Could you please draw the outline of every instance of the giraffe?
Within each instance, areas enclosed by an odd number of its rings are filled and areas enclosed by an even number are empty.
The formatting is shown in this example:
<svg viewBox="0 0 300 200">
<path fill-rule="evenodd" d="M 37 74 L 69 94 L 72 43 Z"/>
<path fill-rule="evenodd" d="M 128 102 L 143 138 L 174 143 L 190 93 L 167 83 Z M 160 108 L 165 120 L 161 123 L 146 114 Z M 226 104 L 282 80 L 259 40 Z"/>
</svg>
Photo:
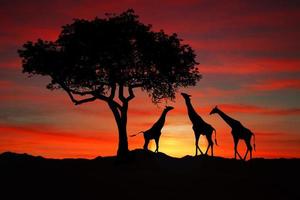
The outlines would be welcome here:
<svg viewBox="0 0 300 200">
<path fill-rule="evenodd" d="M 202 155 L 203 153 L 199 147 L 198 143 L 199 141 L 200 135 L 205 135 L 207 139 L 208 143 L 208 146 L 206 150 L 205 154 L 206 156 L 210 147 L 211 149 L 211 154 L 213 157 L 213 146 L 214 144 L 212 140 L 212 135 L 214 131 L 215 133 L 215 142 L 217 146 L 216 134 L 216 130 L 209 124 L 204 121 L 197 113 L 194 109 L 191 103 L 191 98 L 190 100 L 191 95 L 185 93 L 181 93 L 181 94 L 185 100 L 188 112 L 188 115 L 193 125 L 193 128 L 192 126 L 195 136 L 195 141 L 196 151 L 195 156 L 197 156 L 199 150 Z"/>
<path fill-rule="evenodd" d="M 217 113 L 231 128 L 233 130 L 231 131 L 234 141 L 234 156 L 236 160 L 236 155 L 238 155 L 241 160 L 246 160 L 246 158 L 249 151 L 250 153 L 250 159 L 252 159 L 252 155 L 251 136 L 252 138 L 252 135 L 254 140 L 253 145 L 255 151 L 255 136 L 249 129 L 244 127 L 240 122 L 230 117 L 223 112 L 216 106 L 210 113 L 210 115 L 213 114 Z M 237 149 L 238 143 L 240 139 L 245 141 L 247 148 L 244 158 L 238 153 Z"/>
<path fill-rule="evenodd" d="M 150 141 L 150 140 L 154 139 L 156 144 L 156 148 L 155 152 L 157 153 L 159 148 L 159 140 L 161 135 L 161 131 L 164 125 L 167 113 L 171 110 L 175 108 L 171 106 L 166 106 L 162 113 L 160 117 L 153 126 L 149 129 L 145 131 L 142 131 L 136 134 L 132 135 L 129 136 L 132 137 L 133 137 L 141 133 L 143 133 L 144 137 L 144 144 L 143 148 L 146 150 L 148 150 L 148 145 Z"/>
</svg>

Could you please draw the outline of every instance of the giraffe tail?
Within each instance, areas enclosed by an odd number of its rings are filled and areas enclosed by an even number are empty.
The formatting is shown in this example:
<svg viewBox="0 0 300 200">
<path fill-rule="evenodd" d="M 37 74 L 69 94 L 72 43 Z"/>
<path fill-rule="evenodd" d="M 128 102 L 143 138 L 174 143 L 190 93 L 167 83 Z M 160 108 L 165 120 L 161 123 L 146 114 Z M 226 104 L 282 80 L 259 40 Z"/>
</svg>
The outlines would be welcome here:
<svg viewBox="0 0 300 200">
<path fill-rule="evenodd" d="M 253 146 L 255 152 L 256 150 L 255 137 L 255 135 L 256 134 L 252 133 L 253 137 Z"/>
<path fill-rule="evenodd" d="M 136 134 L 129 135 L 131 136 L 129 137 L 134 137 L 141 133 L 144 133 L 144 131 L 141 131 Z"/>
<path fill-rule="evenodd" d="M 215 143 L 218 147 L 219 146 L 217 142 L 216 130 L 214 128 L 215 138 Z"/>
</svg>

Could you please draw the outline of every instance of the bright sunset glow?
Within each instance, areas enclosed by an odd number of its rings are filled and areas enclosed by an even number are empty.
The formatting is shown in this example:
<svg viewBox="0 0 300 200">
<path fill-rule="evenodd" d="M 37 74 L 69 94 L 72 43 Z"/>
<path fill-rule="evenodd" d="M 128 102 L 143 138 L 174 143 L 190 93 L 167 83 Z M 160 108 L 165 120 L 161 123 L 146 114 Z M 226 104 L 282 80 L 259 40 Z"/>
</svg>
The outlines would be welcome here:
<svg viewBox="0 0 300 200">
<path fill-rule="evenodd" d="M 0 152 L 11 151 L 55 158 L 76 157 L 91 158 L 116 154 L 118 139 L 117 128 L 112 114 L 107 105 L 100 101 L 74 106 L 63 91 L 51 91 L 46 89 L 47 77 L 28 77 L 22 73 L 21 60 L 16 53 L 25 41 L 35 41 L 39 38 L 46 40 L 56 40 L 62 25 L 71 23 L 74 18 L 92 19 L 97 16 L 101 18 L 107 13 L 119 13 L 132 7 L 143 23 L 152 24 L 154 30 L 164 29 L 167 34 L 175 33 L 195 50 L 199 64 L 199 70 L 203 77 L 195 87 L 183 88 L 178 92 L 175 102 L 163 102 L 155 106 L 145 93 L 136 88 L 136 97 L 129 105 L 127 130 L 129 135 L 150 128 L 159 117 L 166 104 L 176 107 L 168 113 L 160 141 L 160 151 L 172 156 L 181 157 L 195 154 L 194 135 L 185 104 L 180 92 L 185 92 L 191 94 L 192 103 L 199 114 L 216 129 L 219 146 L 215 146 L 215 155 L 230 158 L 234 156 L 231 130 L 219 116 L 208 114 L 215 105 L 230 116 L 240 121 L 256 134 L 256 149 L 253 153 L 254 157 L 276 158 L 281 157 L 300 157 L 300 44 L 300 8 L 291 1 L 284 1 L 274 5 L 271 1 L 244 1 L 240 0 L 226 1 L 193 0 L 159 1 L 133 1 L 129 0 L 115 1 L 98 1 L 94 0 L 80 1 L 30 1 L 0 1 L 0 8 L 0 101 Z M 128 138 L 129 149 L 143 148 L 143 135 Z M 206 150 L 207 144 L 205 138 L 201 135 L 200 144 L 202 151 Z M 238 146 L 242 155 L 246 149 L 243 140 Z M 156 150 L 153 140 L 150 145 L 150 150 Z"/>
</svg>

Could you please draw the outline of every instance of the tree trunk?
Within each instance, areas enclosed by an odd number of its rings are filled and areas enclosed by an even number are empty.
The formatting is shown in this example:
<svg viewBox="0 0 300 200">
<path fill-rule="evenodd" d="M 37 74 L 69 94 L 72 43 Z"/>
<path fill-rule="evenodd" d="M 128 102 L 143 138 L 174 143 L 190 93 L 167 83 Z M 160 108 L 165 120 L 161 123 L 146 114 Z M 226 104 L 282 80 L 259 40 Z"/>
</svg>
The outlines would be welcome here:
<svg viewBox="0 0 300 200">
<path fill-rule="evenodd" d="M 127 128 L 127 122 L 125 121 L 121 118 L 121 121 L 119 125 L 118 123 L 119 140 L 118 148 L 117 152 L 117 156 L 120 157 L 127 157 L 129 151 L 128 146 L 127 131 L 126 126 Z"/>
<path fill-rule="evenodd" d="M 123 104 L 123 107 L 120 109 L 113 105 L 113 103 L 109 103 L 109 106 L 112 111 L 114 115 L 115 120 L 117 124 L 119 137 L 119 141 L 117 153 L 117 157 L 122 158 L 128 157 L 127 156 L 129 151 L 128 147 L 127 130 L 127 117 L 128 103 Z"/>
</svg>

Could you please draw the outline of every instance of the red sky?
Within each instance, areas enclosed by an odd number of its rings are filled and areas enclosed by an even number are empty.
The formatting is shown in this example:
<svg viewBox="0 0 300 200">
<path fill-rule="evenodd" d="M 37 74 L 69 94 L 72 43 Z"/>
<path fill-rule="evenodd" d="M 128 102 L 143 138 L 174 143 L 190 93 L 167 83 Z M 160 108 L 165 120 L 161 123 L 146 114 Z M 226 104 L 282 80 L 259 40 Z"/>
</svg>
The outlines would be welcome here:
<svg viewBox="0 0 300 200">
<path fill-rule="evenodd" d="M 56 158 L 71 157 L 81 157 L 92 158 L 97 156 L 115 155 L 117 146 L 117 131 L 113 116 L 106 104 L 99 102 L 74 106 L 63 92 L 46 90 L 47 78 L 41 77 L 28 78 L 22 71 L 17 52 L 24 42 L 41 38 L 47 40 L 55 40 L 59 33 L 62 25 L 72 22 L 72 18 L 85 18 L 104 17 L 104 13 L 111 12 L 119 13 L 132 7 L 140 17 L 141 22 L 152 25 L 155 30 L 163 29 L 168 33 L 176 32 L 184 43 L 190 44 L 196 51 L 199 68 L 203 78 L 196 87 L 179 90 L 192 94 L 192 102 L 201 116 L 216 128 L 219 145 L 215 152 L 217 156 L 233 157 L 233 143 L 229 127 L 217 116 L 208 116 L 209 111 L 216 105 L 235 119 L 239 120 L 256 134 L 257 151 L 253 155 L 257 157 L 300 157 L 300 43 L 300 1 L 287 0 L 283 1 L 259 0 L 248 1 L 236 0 L 227 1 L 212 0 L 134 1 L 136 0 L 114 1 L 103 0 L 76 1 L 67 0 L 37 1 L 5 0 L 0 2 L 0 127 L 0 152 L 9 151 L 22 152 Z M 167 119 L 160 142 L 160 151 L 176 157 L 194 154 L 194 136 L 182 97 L 178 94 L 175 102 L 168 103 L 176 108 L 168 114 Z M 156 121 L 166 103 L 155 106 L 146 95 L 137 89 L 137 96 L 131 103 L 129 110 L 128 133 L 132 134 L 147 129 Z M 142 147 L 144 140 L 140 137 L 129 138 L 130 149 Z M 203 137 L 200 147 L 205 148 L 206 143 Z M 246 149 L 241 142 L 240 151 Z"/>
</svg>

